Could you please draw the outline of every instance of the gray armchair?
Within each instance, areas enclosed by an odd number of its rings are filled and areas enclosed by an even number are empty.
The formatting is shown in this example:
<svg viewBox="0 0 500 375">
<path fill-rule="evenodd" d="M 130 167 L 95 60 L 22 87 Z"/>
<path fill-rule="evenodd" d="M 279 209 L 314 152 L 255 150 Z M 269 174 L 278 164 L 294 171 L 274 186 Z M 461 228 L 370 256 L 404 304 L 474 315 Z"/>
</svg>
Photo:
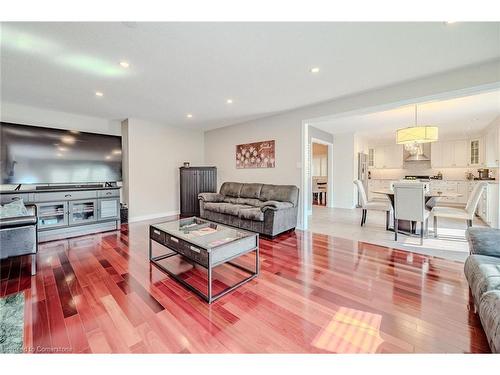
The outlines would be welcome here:
<svg viewBox="0 0 500 375">
<path fill-rule="evenodd" d="M 6 217 L 0 218 L 0 259 L 4 259 L 9 257 L 27 255 L 31 255 L 32 260 L 31 269 L 31 274 L 36 275 L 36 254 L 38 249 L 37 228 L 37 217 L 36 206 L 27 204 L 28 216 L 22 216 Z"/>
</svg>

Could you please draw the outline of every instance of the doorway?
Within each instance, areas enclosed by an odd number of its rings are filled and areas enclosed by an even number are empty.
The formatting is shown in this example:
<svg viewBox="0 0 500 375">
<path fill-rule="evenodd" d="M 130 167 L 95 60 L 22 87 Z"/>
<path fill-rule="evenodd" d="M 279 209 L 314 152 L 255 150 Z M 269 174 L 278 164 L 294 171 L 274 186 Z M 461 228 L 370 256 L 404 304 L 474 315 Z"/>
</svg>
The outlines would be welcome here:
<svg viewBox="0 0 500 375">
<path fill-rule="evenodd" d="M 312 142 L 311 179 L 312 177 L 312 195 L 311 199 L 312 205 L 323 206 L 327 205 L 328 191 L 328 145 L 316 142 Z"/>
</svg>

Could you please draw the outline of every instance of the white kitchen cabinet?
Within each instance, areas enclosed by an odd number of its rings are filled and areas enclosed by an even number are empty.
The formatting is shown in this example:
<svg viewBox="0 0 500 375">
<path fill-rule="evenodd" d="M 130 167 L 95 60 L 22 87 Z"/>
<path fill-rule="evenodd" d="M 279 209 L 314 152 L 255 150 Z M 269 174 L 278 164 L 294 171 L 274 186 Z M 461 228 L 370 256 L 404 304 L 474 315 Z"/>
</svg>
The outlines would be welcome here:
<svg viewBox="0 0 500 375">
<path fill-rule="evenodd" d="M 384 168 L 385 164 L 385 152 L 383 147 L 376 147 L 374 150 L 374 168 L 379 169 L 380 169 Z"/>
<path fill-rule="evenodd" d="M 433 168 L 443 168 L 466 167 L 468 163 L 468 142 L 465 140 L 459 140 L 457 141 L 448 141 L 434 142 L 431 146 L 431 164 Z"/>
<path fill-rule="evenodd" d="M 461 196 L 457 198 L 456 203 L 463 205 L 467 204 L 468 196 L 468 189 L 469 183 L 465 181 L 459 181 L 457 184 L 457 193 L 461 195 Z"/>
<path fill-rule="evenodd" d="M 395 144 L 396 145 L 389 145 L 379 146 L 374 149 L 374 167 L 378 169 L 394 169 L 403 167 L 403 146 Z"/>
<path fill-rule="evenodd" d="M 443 155 L 443 151 L 442 142 L 434 142 L 432 143 L 431 144 L 431 166 L 434 168 L 439 168 L 443 166 L 443 158 L 442 160 Z"/>
<path fill-rule="evenodd" d="M 468 164 L 467 160 L 468 150 L 468 142 L 465 140 L 461 140 L 459 141 L 455 141 L 454 144 L 454 161 L 453 166 L 456 167 L 466 167 Z"/>
<path fill-rule="evenodd" d="M 476 138 L 478 139 L 473 139 L 469 140 L 468 157 L 468 166 L 474 167 L 478 167 L 482 166 L 483 160 L 484 158 L 483 153 L 484 147 L 483 145 L 484 143 L 482 138 Z"/>
<path fill-rule="evenodd" d="M 489 168 L 494 167 L 499 167 L 500 152 L 499 147 L 499 132 L 498 125 L 489 129 L 486 134 L 485 141 L 485 151 L 484 166 Z"/>
</svg>

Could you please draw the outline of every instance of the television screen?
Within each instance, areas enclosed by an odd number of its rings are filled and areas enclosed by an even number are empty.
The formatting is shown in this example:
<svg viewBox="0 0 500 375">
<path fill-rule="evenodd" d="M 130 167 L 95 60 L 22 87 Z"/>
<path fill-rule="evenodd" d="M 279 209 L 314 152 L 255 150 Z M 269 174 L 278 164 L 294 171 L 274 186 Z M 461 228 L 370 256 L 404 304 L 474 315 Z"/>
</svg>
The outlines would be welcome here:
<svg viewBox="0 0 500 375">
<path fill-rule="evenodd" d="M 121 181 L 122 160 L 121 137 L 117 136 L 80 132 L 0 122 L 0 156 L 1 184 L 38 184 L 61 183 L 92 183 Z"/>
</svg>

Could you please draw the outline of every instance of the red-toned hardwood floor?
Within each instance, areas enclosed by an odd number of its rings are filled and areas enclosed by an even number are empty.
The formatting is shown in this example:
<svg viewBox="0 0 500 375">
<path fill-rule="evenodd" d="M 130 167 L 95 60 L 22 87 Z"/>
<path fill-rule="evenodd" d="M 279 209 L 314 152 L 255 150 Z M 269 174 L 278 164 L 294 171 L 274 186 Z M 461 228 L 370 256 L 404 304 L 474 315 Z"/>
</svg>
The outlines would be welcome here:
<svg viewBox="0 0 500 375">
<path fill-rule="evenodd" d="M 149 264 L 147 257 L 148 224 L 136 223 L 113 232 L 41 244 L 38 257 L 39 267 L 36 277 L 30 277 L 29 258 L 14 258 L 1 263 L 0 296 L 22 291 L 25 295 L 25 346 L 27 352 L 69 352 L 90 353 L 113 352 L 125 353 L 166 352 L 172 353 L 269 352 L 371 353 L 376 352 L 490 352 L 478 317 L 470 309 L 468 287 L 463 275 L 463 264 L 369 244 L 298 231 L 272 240 L 260 239 L 261 273 L 259 277 L 214 303 L 209 305 Z M 220 269 L 216 286 L 235 280 L 238 273 Z M 200 285 L 205 275 L 198 270 L 186 272 L 185 278 Z"/>
</svg>

